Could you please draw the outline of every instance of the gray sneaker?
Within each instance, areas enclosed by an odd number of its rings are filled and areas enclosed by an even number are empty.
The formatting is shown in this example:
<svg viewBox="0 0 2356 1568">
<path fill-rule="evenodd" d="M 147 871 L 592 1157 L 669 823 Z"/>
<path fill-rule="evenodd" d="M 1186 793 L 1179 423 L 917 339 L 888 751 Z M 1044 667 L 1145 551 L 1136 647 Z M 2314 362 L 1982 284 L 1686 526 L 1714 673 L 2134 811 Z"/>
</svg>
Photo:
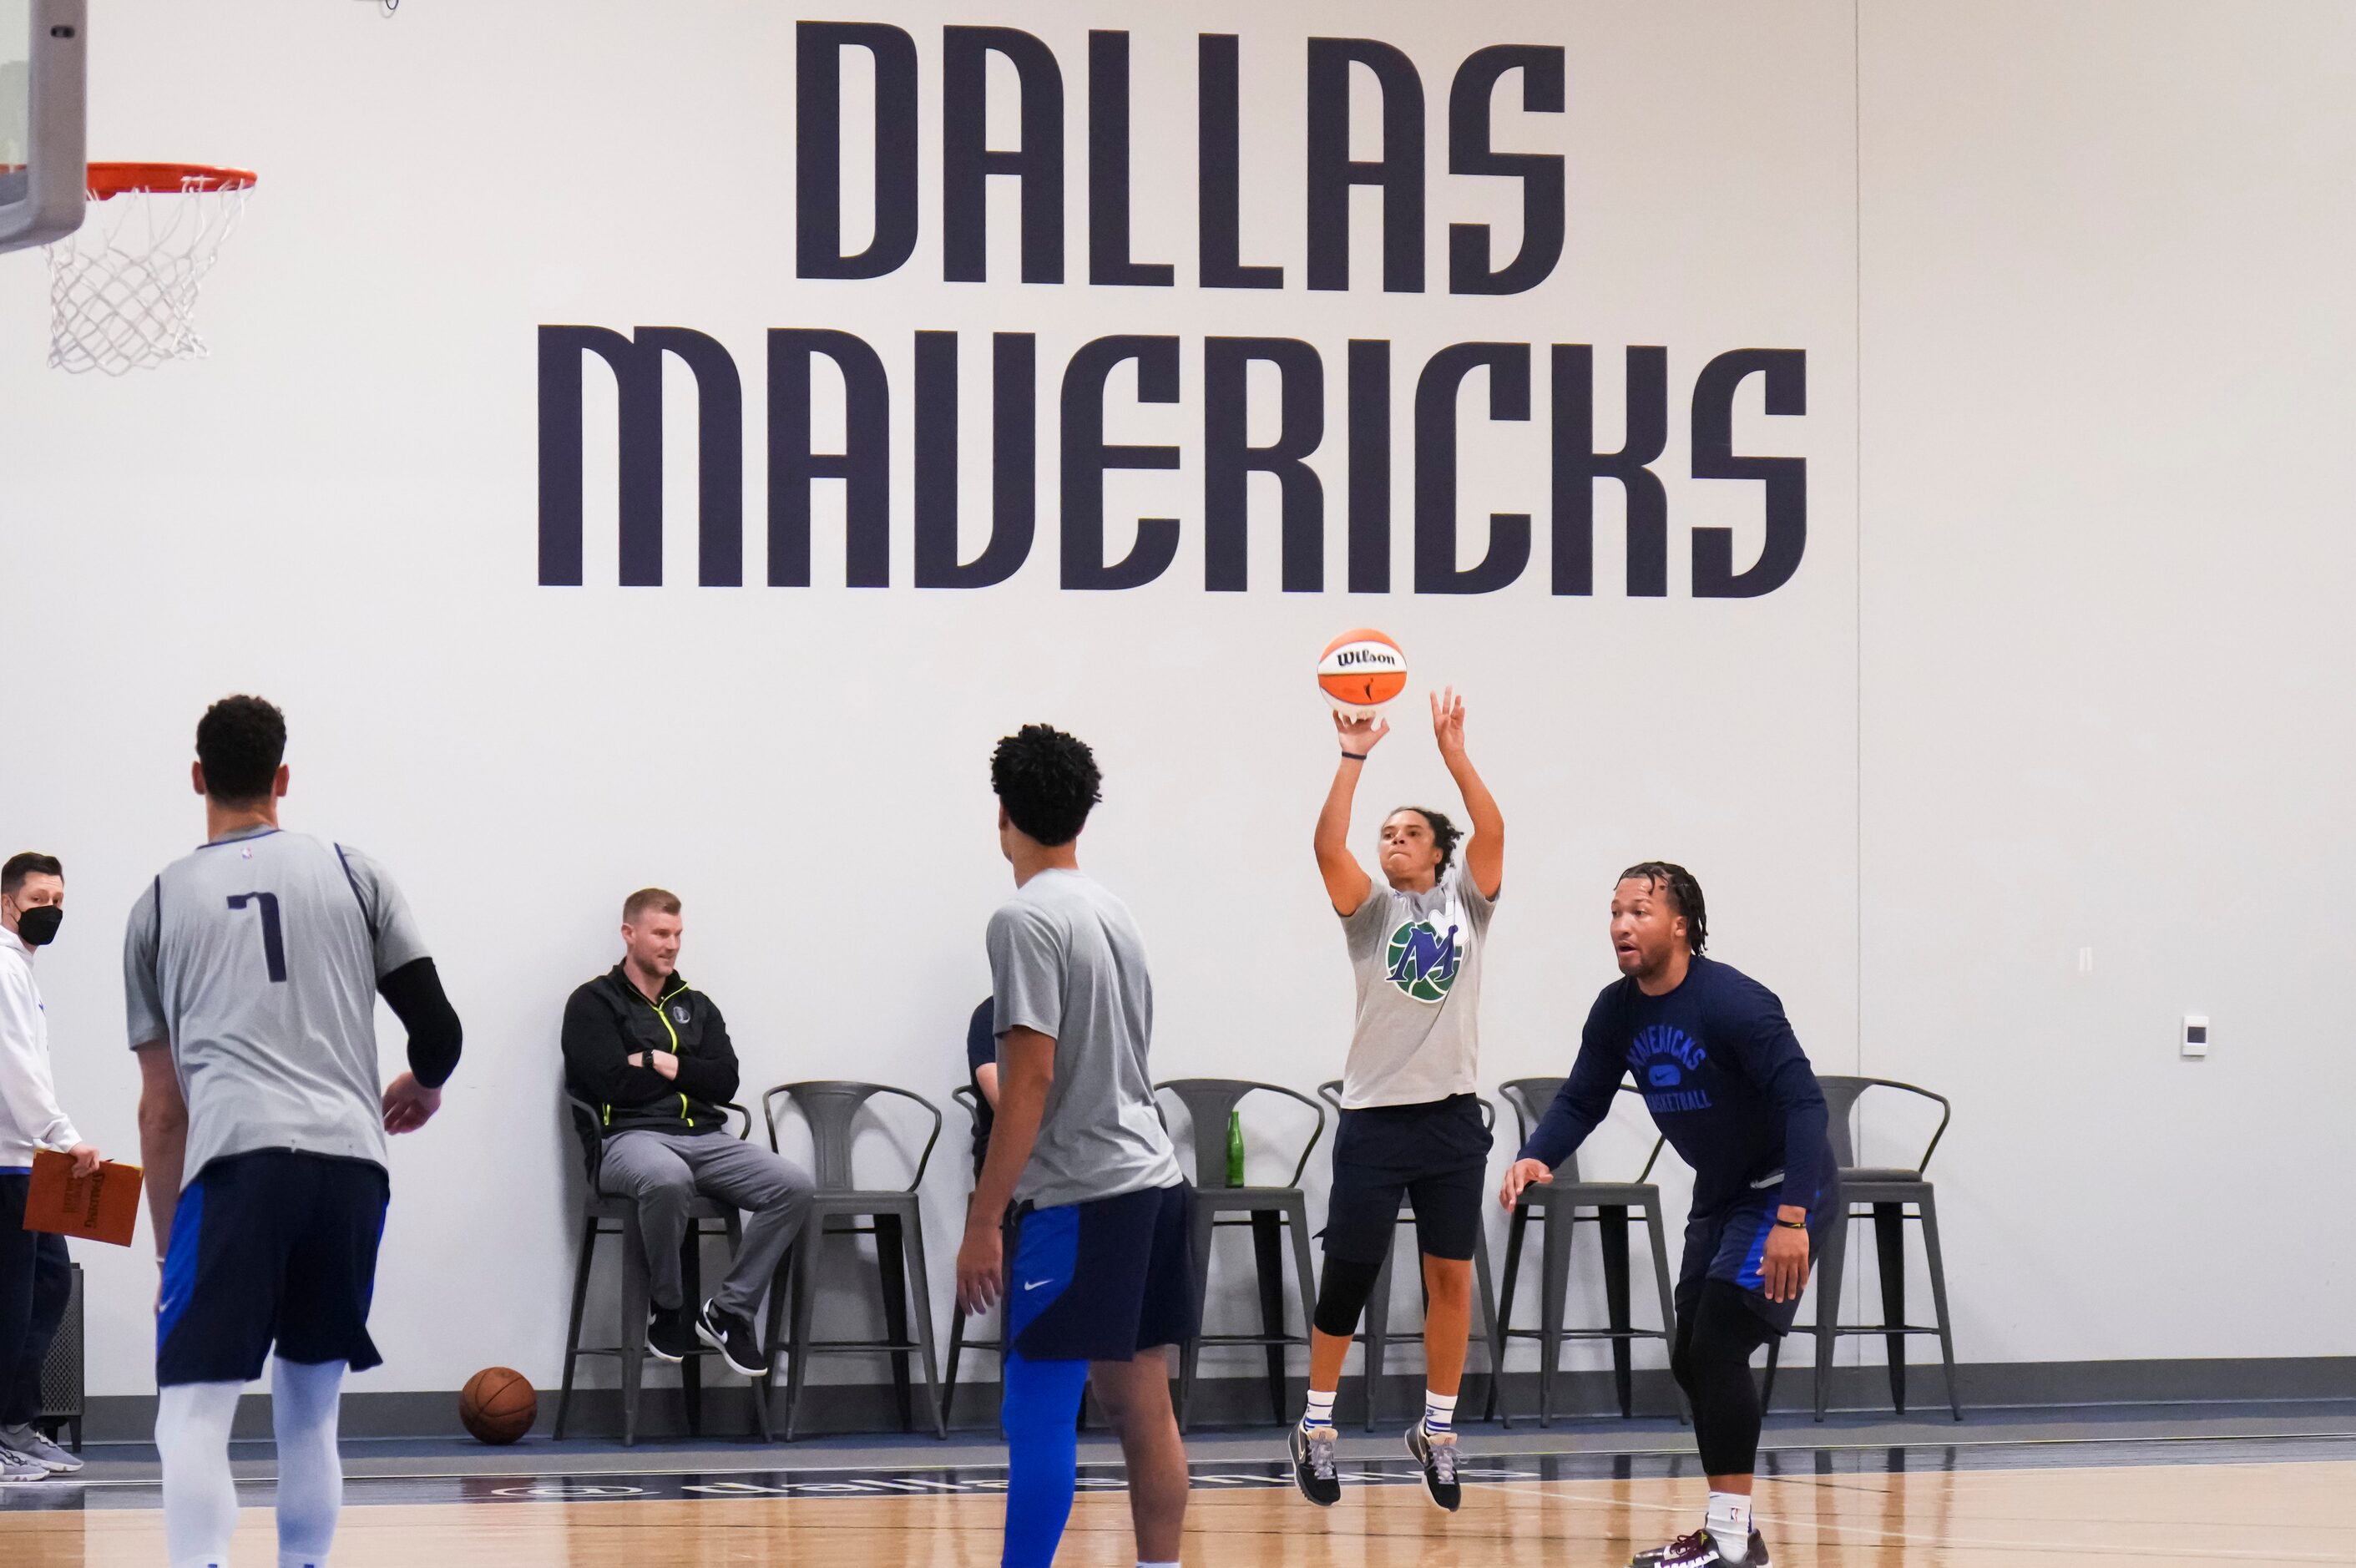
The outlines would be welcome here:
<svg viewBox="0 0 2356 1568">
<path fill-rule="evenodd" d="M 69 1450 L 52 1441 L 37 1428 L 27 1426 L 0 1428 L 0 1444 L 44 1467 L 52 1474 L 74 1474 L 83 1469 L 83 1461 Z"/>
<path fill-rule="evenodd" d="M 10 1448 L 0 1446 L 0 1485 L 27 1484 L 47 1480 L 51 1473 L 46 1466 Z"/>
</svg>

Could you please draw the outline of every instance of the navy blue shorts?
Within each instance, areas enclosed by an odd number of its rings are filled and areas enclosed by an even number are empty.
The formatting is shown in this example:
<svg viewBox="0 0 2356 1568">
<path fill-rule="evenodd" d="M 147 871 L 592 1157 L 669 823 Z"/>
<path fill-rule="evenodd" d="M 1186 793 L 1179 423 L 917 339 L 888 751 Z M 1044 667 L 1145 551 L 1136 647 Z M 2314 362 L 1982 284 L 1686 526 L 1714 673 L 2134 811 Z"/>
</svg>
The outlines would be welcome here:
<svg viewBox="0 0 2356 1568">
<path fill-rule="evenodd" d="M 1007 1282 L 1009 1337 L 1015 1350 L 1028 1360 L 1130 1360 L 1142 1348 L 1183 1343 L 1196 1333 L 1195 1290 L 1190 1237 L 1192 1187 L 1183 1183 L 1069 1205 L 1029 1208 L 1021 1215 L 1019 1238 Z"/>
<path fill-rule="evenodd" d="M 302 1365 L 344 1361 L 356 1372 L 382 1362 L 366 1326 L 389 1192 L 386 1171 L 369 1161 L 269 1149 L 215 1159 L 184 1189 L 175 1212 L 157 1322 L 157 1385 L 255 1380 L 273 1346 L 279 1358 Z"/>
<path fill-rule="evenodd" d="M 1707 1280 L 1720 1280 L 1745 1291 L 1750 1307 L 1779 1335 L 1789 1331 L 1796 1316 L 1799 1296 L 1781 1303 L 1770 1302 L 1763 1293 L 1762 1262 L 1764 1248 L 1783 1200 L 1780 1179 L 1774 1186 L 1752 1191 L 1734 1206 L 1711 1215 L 1690 1215 L 1675 1303 L 1681 1318 L 1693 1313 Z M 1809 1281 L 1813 1285 L 1827 1237 L 1846 1208 L 1835 1177 L 1828 1192 L 1821 1192 L 1808 1211 Z"/>
<path fill-rule="evenodd" d="M 1389 1256 L 1403 1200 L 1412 1208 L 1419 1250 L 1427 1256 L 1459 1261 L 1472 1260 L 1480 1233 L 1493 1134 L 1483 1121 L 1477 1097 L 1463 1093 L 1442 1101 L 1341 1111 L 1336 1133 L 1327 1223 L 1321 1234 L 1327 1255 L 1347 1262 L 1375 1265 Z"/>
</svg>

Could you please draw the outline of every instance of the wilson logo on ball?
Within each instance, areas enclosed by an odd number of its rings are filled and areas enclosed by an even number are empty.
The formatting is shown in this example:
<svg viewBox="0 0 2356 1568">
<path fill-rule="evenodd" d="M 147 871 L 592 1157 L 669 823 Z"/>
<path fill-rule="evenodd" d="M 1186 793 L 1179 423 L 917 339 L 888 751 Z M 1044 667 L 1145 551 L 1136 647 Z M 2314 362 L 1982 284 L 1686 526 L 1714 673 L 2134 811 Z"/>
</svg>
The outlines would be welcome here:
<svg viewBox="0 0 2356 1568">
<path fill-rule="evenodd" d="M 1335 638 L 1321 654 L 1318 665 L 1318 681 L 1324 696 L 1337 708 L 1355 716 L 1365 717 L 1399 695 L 1408 682 L 1408 663 L 1397 642 L 1380 631 L 1358 628 Z"/>
</svg>

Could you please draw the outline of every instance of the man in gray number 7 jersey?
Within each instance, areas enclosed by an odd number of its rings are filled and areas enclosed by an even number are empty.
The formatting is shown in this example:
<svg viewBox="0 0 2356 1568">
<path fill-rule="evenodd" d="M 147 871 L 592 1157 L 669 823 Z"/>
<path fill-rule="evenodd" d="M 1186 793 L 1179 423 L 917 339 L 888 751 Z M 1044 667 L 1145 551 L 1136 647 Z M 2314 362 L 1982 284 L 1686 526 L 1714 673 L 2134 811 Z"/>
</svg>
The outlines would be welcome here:
<svg viewBox="0 0 2356 1568">
<path fill-rule="evenodd" d="M 157 1308 L 157 1421 L 167 1552 L 172 1568 L 216 1568 L 226 1561 L 238 1509 L 227 1448 L 237 1398 L 271 1358 L 281 1568 L 319 1568 L 332 1541 L 342 1493 L 336 1422 L 342 1375 L 380 1364 L 366 1325 L 388 1193 L 385 1133 L 414 1131 L 434 1115 L 460 1053 L 461 1030 L 402 895 L 382 870 L 355 849 L 279 829 L 276 805 L 288 785 L 282 714 L 257 696 L 230 696 L 209 707 L 198 726 L 193 783 L 206 800 L 207 843 L 157 875 L 128 918 L 124 961 L 129 1040 L 142 1065 L 140 1133 L 162 1279 Z M 380 993 L 406 1027 L 411 1070 L 380 1088 L 373 1024 Z"/>
</svg>

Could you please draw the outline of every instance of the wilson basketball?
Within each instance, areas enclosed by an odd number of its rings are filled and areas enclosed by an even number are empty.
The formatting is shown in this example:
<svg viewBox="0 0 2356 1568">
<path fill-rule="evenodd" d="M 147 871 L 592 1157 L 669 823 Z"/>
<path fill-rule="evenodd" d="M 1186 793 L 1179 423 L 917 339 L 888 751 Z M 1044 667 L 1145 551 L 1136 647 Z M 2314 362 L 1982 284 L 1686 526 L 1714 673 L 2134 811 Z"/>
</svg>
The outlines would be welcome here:
<svg viewBox="0 0 2356 1568">
<path fill-rule="evenodd" d="M 503 1445 L 514 1443 L 531 1428 L 537 1414 L 537 1396 L 531 1385 L 521 1374 L 509 1368 L 496 1367 L 482 1369 L 468 1380 L 460 1395 L 459 1412 L 462 1423 L 469 1434 L 486 1444 Z"/>
<path fill-rule="evenodd" d="M 1399 695 L 1407 684 L 1408 668 L 1404 653 L 1391 638 L 1376 629 L 1359 628 L 1344 632 L 1329 643 L 1318 660 L 1318 681 L 1323 693 L 1336 708 L 1354 717 L 1366 717 Z"/>
</svg>

